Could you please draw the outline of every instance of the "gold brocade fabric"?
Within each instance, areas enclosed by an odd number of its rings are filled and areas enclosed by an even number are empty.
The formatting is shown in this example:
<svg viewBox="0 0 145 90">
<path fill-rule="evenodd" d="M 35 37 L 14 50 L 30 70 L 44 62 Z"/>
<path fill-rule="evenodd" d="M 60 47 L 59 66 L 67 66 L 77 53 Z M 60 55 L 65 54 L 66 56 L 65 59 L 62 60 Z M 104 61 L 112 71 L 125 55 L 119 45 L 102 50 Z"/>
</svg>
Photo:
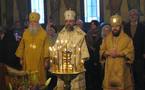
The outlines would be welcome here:
<svg viewBox="0 0 145 90">
<path fill-rule="evenodd" d="M 103 89 L 106 90 L 110 90 L 114 89 L 121 90 L 131 90 L 129 89 L 126 88 L 131 88 L 133 87 L 133 81 L 131 69 L 130 65 L 133 61 L 134 57 L 134 50 L 133 46 L 132 41 L 126 34 L 123 33 L 125 32 L 121 32 L 119 37 L 114 38 L 113 36 L 112 38 L 112 33 L 110 33 L 110 35 L 104 39 L 102 45 L 101 44 L 100 54 L 101 56 L 99 57 L 102 57 L 103 53 L 112 49 L 115 49 L 121 53 L 124 53 L 125 55 L 125 57 L 119 57 L 113 58 L 109 56 L 105 59 L 105 74 L 103 82 Z M 134 89 L 130 89 L 132 90 Z M 126 59 L 127 58 L 129 59 Z"/>
<path fill-rule="evenodd" d="M 23 59 L 23 70 L 27 71 L 28 72 L 33 72 L 37 71 L 38 73 L 38 79 L 40 83 L 40 84 L 44 84 L 45 82 L 45 75 L 44 62 L 44 58 L 48 57 L 48 49 L 49 45 L 48 44 L 48 40 L 47 40 L 48 38 L 46 33 L 41 26 L 40 30 L 38 30 L 37 34 L 33 36 L 30 32 L 30 30 L 28 29 L 26 29 L 23 35 L 22 39 L 16 52 L 16 56 L 21 57 L 19 58 Z"/>
<path fill-rule="evenodd" d="M 81 60 L 89 59 L 87 58 L 89 58 L 89 54 L 85 39 L 85 33 L 79 28 L 74 26 L 74 30 L 72 31 L 67 31 L 65 28 L 65 26 L 62 30 L 58 35 L 58 36 L 57 40 L 61 41 L 61 40 L 65 41 L 65 40 L 69 41 L 67 43 L 67 47 L 66 45 L 64 46 L 63 44 L 60 46 L 64 47 L 62 46 L 66 47 L 67 49 L 72 51 L 72 53 L 73 55 L 75 52 L 76 57 L 75 57 L 72 55 L 71 58 L 71 64 L 74 64 L 72 65 L 76 64 L 77 68 L 78 69 L 82 69 L 78 71 L 83 71 L 84 69 L 84 67 L 82 67 L 80 68 L 81 63 L 82 65 Z M 76 78 L 72 80 L 71 85 L 72 85 L 71 90 L 85 90 L 85 75 L 86 74 L 83 73 L 79 74 Z M 56 90 L 64 90 L 64 83 L 63 81 L 59 79 L 57 85 Z M 56 47 L 58 46 L 57 43 L 53 46 Z M 62 61 L 60 60 L 59 62 L 61 66 Z M 80 51 L 78 50 L 80 47 Z M 75 49 L 74 47 L 75 45 Z"/>
</svg>

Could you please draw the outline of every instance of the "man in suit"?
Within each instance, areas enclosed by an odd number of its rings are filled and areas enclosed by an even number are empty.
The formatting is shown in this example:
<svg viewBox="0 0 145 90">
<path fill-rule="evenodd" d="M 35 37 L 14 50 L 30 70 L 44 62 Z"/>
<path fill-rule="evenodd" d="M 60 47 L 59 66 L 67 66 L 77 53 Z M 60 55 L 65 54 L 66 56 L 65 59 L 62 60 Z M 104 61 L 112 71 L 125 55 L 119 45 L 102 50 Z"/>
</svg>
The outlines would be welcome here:
<svg viewBox="0 0 145 90">
<path fill-rule="evenodd" d="M 137 10 L 135 9 L 133 9 L 129 11 L 129 17 L 130 21 L 126 24 L 125 24 L 124 28 L 124 32 L 126 33 L 132 38 L 135 50 L 135 59 L 133 65 L 133 70 L 135 82 L 135 89 L 138 90 L 145 90 L 144 84 L 145 80 L 143 79 L 145 74 L 144 70 L 145 66 L 145 64 L 144 57 L 143 57 L 145 54 L 145 39 L 144 34 L 145 36 L 144 29 L 144 25 L 140 22 L 139 21 L 139 14 Z"/>
</svg>

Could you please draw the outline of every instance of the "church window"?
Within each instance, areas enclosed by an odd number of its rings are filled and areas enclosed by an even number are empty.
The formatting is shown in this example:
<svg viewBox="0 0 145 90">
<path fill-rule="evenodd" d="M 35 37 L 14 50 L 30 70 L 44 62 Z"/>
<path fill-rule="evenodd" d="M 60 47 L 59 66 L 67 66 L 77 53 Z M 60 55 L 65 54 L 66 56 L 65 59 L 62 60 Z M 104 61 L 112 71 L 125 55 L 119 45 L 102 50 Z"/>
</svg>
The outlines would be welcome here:
<svg viewBox="0 0 145 90">
<path fill-rule="evenodd" d="M 44 24 L 45 20 L 44 9 L 44 0 L 31 0 L 31 12 L 36 12 L 40 14 L 40 19 L 39 23 L 42 24 Z"/>
<path fill-rule="evenodd" d="M 84 0 L 84 12 L 85 18 L 84 16 L 85 22 L 91 22 L 92 20 L 96 20 L 100 21 L 100 0 Z"/>
</svg>

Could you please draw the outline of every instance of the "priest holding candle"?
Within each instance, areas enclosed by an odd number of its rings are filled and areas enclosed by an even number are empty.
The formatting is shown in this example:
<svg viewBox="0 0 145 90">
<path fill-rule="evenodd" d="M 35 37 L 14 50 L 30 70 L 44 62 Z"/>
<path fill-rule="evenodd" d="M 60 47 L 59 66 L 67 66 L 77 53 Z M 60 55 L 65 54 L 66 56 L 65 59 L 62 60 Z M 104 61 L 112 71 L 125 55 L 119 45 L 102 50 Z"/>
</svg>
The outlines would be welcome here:
<svg viewBox="0 0 145 90">
<path fill-rule="evenodd" d="M 69 9 L 70 10 L 66 10 L 64 14 L 65 20 L 65 25 L 64 27 L 60 32 L 58 36 L 57 40 L 61 41 L 64 40 L 62 41 L 67 41 L 66 43 L 64 42 L 61 48 L 62 48 L 61 50 L 65 49 L 65 48 L 67 49 L 66 52 L 68 51 L 72 53 L 71 56 L 71 63 L 72 67 L 77 66 L 75 67 L 77 71 L 81 72 L 85 70 L 83 66 L 82 68 L 82 64 L 83 64 L 81 60 L 85 60 L 84 61 L 88 59 L 89 58 L 89 54 L 85 39 L 85 35 L 86 35 L 84 31 L 79 28 L 80 27 L 75 26 L 75 12 L 73 10 Z M 71 85 L 71 90 L 85 90 L 85 75 L 86 74 L 82 73 L 80 74 L 76 77 L 76 78 L 72 80 Z M 59 90 L 64 90 L 64 84 L 62 80 L 58 80 L 57 86 L 56 89 Z M 60 60 L 59 63 L 62 64 L 62 59 L 58 59 Z M 54 47 L 57 47 L 57 43 L 55 43 Z M 80 49 L 80 50 L 77 49 L 81 48 Z M 72 50 L 75 49 L 76 49 L 77 50 Z M 81 52 L 81 57 L 80 55 Z M 74 47 L 75 44 L 75 48 Z M 74 56 L 75 54 L 75 58 Z"/>
</svg>

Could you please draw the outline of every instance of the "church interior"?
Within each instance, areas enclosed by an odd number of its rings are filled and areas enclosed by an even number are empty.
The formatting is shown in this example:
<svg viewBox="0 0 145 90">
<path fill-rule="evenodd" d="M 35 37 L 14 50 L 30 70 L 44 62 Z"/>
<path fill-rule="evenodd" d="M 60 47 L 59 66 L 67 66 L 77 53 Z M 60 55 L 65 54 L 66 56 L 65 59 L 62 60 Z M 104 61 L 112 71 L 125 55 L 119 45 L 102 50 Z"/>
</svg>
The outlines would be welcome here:
<svg viewBox="0 0 145 90">
<path fill-rule="evenodd" d="M 0 90 L 145 90 L 145 22 L 145 0 L 0 0 Z M 110 37 L 106 34 L 113 35 L 112 37 L 116 37 L 122 35 L 122 30 L 125 39 L 116 39 L 116 43 L 117 42 L 121 44 L 116 48 L 125 47 L 118 50 L 120 51 L 119 56 L 113 56 L 116 49 L 114 50 L 115 46 L 112 46 L 113 48 L 111 55 L 106 51 L 111 47 L 112 41 L 105 41 Z M 117 31 L 113 31 L 113 27 L 117 27 L 121 28 L 119 34 L 115 36 L 113 32 L 118 32 Z M 65 34 L 65 29 L 76 30 L 75 34 L 69 33 Z M 131 40 L 131 44 L 130 47 L 125 44 L 127 41 Z M 119 61 L 113 59 L 115 58 L 123 60 L 123 62 Z M 32 30 L 39 28 L 43 31 L 38 30 L 34 31 Z M 26 60 L 33 60 L 28 64 Z M 45 72 L 45 77 L 40 75 Z M 38 31 L 42 35 L 36 34 Z M 35 68 L 40 69 L 39 71 L 35 70 Z M 43 85 L 41 82 L 45 79 Z M 114 22 L 113 16 L 116 18 Z M 32 26 L 36 24 L 36 28 Z M 41 61 L 37 61 L 37 59 L 41 59 Z M 75 78 L 79 78 L 80 82 Z M 103 31 L 108 28 L 108 31 Z M 28 72 L 32 70 L 34 72 Z M 38 77 L 40 77 L 40 81 Z M 62 86 L 58 86 L 62 84 Z M 40 48 L 37 50 L 35 49 Z"/>
</svg>

